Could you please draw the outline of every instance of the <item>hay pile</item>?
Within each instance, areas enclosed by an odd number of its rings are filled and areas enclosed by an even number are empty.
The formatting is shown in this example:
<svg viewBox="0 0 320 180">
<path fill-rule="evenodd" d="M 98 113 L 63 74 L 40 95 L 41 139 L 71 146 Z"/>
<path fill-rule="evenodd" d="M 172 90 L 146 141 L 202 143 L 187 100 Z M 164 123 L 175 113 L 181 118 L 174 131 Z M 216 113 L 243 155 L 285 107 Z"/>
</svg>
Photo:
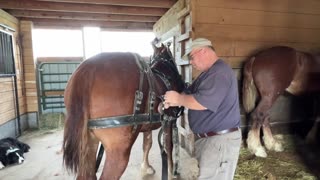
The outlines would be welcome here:
<svg viewBox="0 0 320 180">
<path fill-rule="evenodd" d="M 277 138 L 284 143 L 285 152 L 272 152 L 268 151 L 268 158 L 262 158 L 256 157 L 249 152 L 247 148 L 243 147 L 241 148 L 239 160 L 235 176 L 235 180 L 259 180 L 263 179 L 270 180 L 277 180 L 281 179 L 286 180 L 318 180 L 320 173 L 320 155 L 318 150 L 314 149 L 316 147 L 306 145 L 302 139 L 298 137 L 291 135 L 284 135 Z"/>
</svg>

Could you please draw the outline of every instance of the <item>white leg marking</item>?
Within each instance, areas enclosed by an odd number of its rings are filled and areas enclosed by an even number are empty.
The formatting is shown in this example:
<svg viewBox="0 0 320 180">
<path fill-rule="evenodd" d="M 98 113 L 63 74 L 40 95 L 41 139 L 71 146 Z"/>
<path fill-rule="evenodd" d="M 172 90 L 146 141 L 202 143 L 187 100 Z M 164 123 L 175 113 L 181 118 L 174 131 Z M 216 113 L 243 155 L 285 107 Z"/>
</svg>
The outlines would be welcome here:
<svg viewBox="0 0 320 180">
<path fill-rule="evenodd" d="M 3 165 L 1 161 L 0 162 L 0 169 L 2 169 L 6 166 Z"/>
<path fill-rule="evenodd" d="M 259 157 L 267 157 L 267 154 L 264 147 L 263 148 L 260 142 L 260 138 L 255 137 L 254 133 L 250 131 L 248 134 L 247 142 L 248 148 L 250 151 L 252 153 Z"/>
</svg>

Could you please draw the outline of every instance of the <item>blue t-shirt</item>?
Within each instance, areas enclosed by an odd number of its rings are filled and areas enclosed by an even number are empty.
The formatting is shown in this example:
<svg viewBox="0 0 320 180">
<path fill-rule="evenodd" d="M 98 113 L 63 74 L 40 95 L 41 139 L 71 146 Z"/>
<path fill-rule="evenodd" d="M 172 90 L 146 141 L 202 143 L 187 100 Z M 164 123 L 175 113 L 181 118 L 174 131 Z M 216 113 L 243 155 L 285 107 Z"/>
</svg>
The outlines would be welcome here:
<svg viewBox="0 0 320 180">
<path fill-rule="evenodd" d="M 194 133 L 204 133 L 212 131 L 216 132 L 231 128 L 238 127 L 240 126 L 240 113 L 239 106 L 238 89 L 237 80 L 235 75 L 233 71 L 223 60 L 219 59 L 206 71 L 199 75 L 199 76 L 191 85 L 188 90 L 199 103 L 203 106 L 207 108 L 206 110 L 193 110 L 189 109 L 188 114 L 188 118 L 190 127 Z"/>
</svg>

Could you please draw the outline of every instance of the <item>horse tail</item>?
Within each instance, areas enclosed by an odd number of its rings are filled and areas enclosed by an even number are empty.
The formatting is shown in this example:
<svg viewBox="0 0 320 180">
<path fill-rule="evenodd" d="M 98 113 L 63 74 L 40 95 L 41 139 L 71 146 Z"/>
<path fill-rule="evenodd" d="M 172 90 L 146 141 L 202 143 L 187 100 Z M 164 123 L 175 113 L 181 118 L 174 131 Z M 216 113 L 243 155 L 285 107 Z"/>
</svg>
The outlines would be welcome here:
<svg viewBox="0 0 320 180">
<path fill-rule="evenodd" d="M 255 107 L 255 105 L 257 97 L 257 89 L 253 80 L 252 71 L 252 66 L 255 59 L 255 57 L 252 57 L 249 61 L 245 63 L 244 70 L 244 75 L 243 90 L 242 88 L 243 94 L 243 102 L 244 110 L 248 113 L 250 113 Z"/>
<path fill-rule="evenodd" d="M 89 116 L 89 102 L 91 82 L 93 81 L 92 76 L 95 71 L 87 71 L 83 70 L 84 68 L 79 67 L 79 69 L 74 73 L 69 81 L 68 86 L 70 92 L 64 97 L 68 96 L 69 99 L 66 105 L 67 112 L 67 116 L 64 128 L 63 151 L 63 161 L 65 166 L 67 170 L 75 174 L 82 173 L 79 175 L 84 175 L 88 173 L 88 165 L 87 160 L 89 148 L 87 144 L 88 142 L 88 133 L 87 124 Z"/>
</svg>

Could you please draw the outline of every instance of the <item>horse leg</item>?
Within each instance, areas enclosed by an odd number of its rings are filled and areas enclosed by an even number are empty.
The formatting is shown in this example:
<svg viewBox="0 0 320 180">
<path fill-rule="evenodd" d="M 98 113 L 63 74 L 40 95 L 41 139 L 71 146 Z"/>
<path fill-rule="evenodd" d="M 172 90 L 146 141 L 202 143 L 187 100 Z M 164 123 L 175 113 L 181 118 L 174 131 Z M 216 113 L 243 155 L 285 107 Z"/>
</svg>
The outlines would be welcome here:
<svg viewBox="0 0 320 180">
<path fill-rule="evenodd" d="M 119 180 L 126 168 L 128 163 L 132 146 L 138 136 L 138 132 L 132 134 L 132 128 L 128 127 L 122 127 L 124 128 L 102 129 L 98 129 L 94 130 L 96 135 L 101 141 L 104 147 L 106 156 L 104 165 L 102 173 L 99 180 Z"/>
<path fill-rule="evenodd" d="M 89 148 L 88 149 L 87 160 L 86 160 L 88 165 L 89 173 L 90 174 L 80 175 L 83 173 L 79 172 L 78 174 L 79 174 L 76 179 L 79 180 L 95 180 L 97 179 L 96 174 L 96 153 L 98 148 L 99 142 L 99 141 L 90 130 L 89 132 L 89 139 L 88 144 Z"/>
<path fill-rule="evenodd" d="M 262 98 L 257 107 L 251 114 L 252 126 L 248 134 L 247 143 L 248 149 L 254 154 L 259 157 L 267 157 L 267 154 L 264 147 L 261 145 L 260 136 L 260 130 L 263 124 L 264 120 L 264 119 L 267 115 L 267 113 L 270 108 L 272 103 L 269 102 L 268 99 L 264 98 Z"/>
<path fill-rule="evenodd" d="M 248 136 L 246 142 L 247 142 L 247 146 L 250 152 L 254 154 L 259 157 L 267 157 L 266 151 L 265 150 L 261 144 L 260 141 L 260 130 L 261 126 L 262 126 L 260 122 L 258 122 L 258 119 L 252 117 L 252 126 L 250 130 L 249 131 Z"/>
<path fill-rule="evenodd" d="M 320 120 L 320 117 L 318 117 L 315 121 L 313 125 L 311 130 L 308 133 L 306 137 L 306 143 L 311 144 L 312 144 L 316 143 L 316 139 L 318 132 L 319 128 L 320 128 L 319 124 Z"/>
<path fill-rule="evenodd" d="M 155 171 L 153 167 L 149 164 L 149 159 L 148 159 L 150 148 L 151 150 L 152 144 L 152 131 L 147 131 L 143 133 L 143 161 L 141 165 L 141 176 L 143 177 L 147 175 L 150 175 L 155 174 Z"/>
<path fill-rule="evenodd" d="M 268 115 L 269 116 L 265 117 L 263 125 L 263 138 L 265 145 L 268 150 L 273 150 L 277 152 L 282 152 L 284 150 L 282 144 L 273 137 L 270 125 L 270 116 Z"/>
</svg>

